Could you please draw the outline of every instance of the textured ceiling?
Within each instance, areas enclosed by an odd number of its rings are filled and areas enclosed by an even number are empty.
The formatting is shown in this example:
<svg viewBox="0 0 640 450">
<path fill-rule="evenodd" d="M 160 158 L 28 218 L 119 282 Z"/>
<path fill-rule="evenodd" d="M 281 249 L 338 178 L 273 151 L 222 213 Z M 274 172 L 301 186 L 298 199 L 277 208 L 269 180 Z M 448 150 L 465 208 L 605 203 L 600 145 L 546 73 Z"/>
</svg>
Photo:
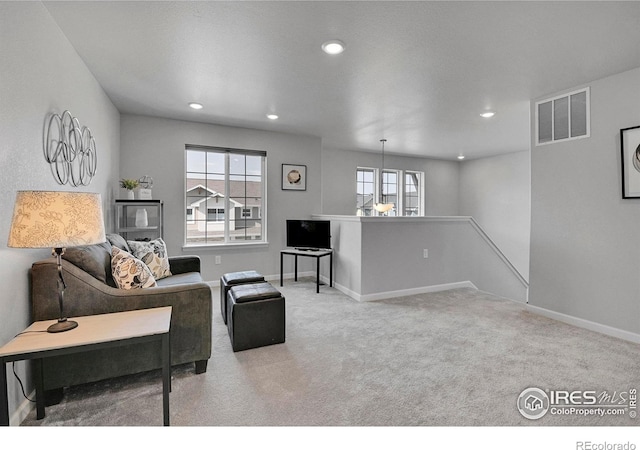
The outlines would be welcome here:
<svg viewBox="0 0 640 450">
<path fill-rule="evenodd" d="M 381 138 L 387 138 L 386 152 L 451 159 L 462 153 L 471 158 L 529 149 L 529 100 L 640 66 L 640 2 L 339 2 L 217 2 L 46 1 L 45 5 L 120 112 L 320 136 L 325 147 L 379 151 Z M 320 45 L 331 38 L 346 42 L 346 52 L 336 56 L 325 55 Z M 196 112 L 186 106 L 191 101 L 201 102 L 205 108 Z M 483 119 L 479 114 L 487 109 L 497 111 L 492 119 Z M 264 115 L 275 111 L 281 119 L 270 122 Z"/>
</svg>

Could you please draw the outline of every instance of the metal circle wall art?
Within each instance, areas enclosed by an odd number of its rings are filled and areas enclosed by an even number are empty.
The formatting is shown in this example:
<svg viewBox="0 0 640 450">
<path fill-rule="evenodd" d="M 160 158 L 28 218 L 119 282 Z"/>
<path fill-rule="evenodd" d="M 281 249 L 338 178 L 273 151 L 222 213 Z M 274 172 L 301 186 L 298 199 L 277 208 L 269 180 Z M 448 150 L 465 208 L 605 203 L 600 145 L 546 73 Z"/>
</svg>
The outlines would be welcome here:
<svg viewBox="0 0 640 450">
<path fill-rule="evenodd" d="M 75 187 L 80 186 L 88 186 L 96 172 L 97 166 L 97 157 L 95 140 L 89 128 L 85 126 L 81 127 L 79 121 L 67 110 L 60 115 L 56 114 L 51 114 L 45 122 L 43 145 L 45 159 L 50 165 L 53 176 L 59 184 L 63 185 L 68 183 Z"/>
</svg>

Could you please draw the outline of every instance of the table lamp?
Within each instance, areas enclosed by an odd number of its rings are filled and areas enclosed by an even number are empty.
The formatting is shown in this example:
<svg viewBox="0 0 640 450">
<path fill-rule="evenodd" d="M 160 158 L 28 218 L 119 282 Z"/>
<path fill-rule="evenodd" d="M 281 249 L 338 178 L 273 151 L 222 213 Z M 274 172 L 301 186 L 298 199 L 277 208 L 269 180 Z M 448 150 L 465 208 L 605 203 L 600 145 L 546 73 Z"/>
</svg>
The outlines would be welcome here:
<svg viewBox="0 0 640 450">
<path fill-rule="evenodd" d="M 35 191 L 18 191 L 17 194 L 7 247 L 20 248 L 52 248 L 52 253 L 57 259 L 58 281 L 57 279 L 60 316 L 58 322 L 50 326 L 47 331 L 53 333 L 68 331 L 78 326 L 77 322 L 68 320 L 65 316 L 63 302 L 66 285 L 63 278 L 61 260 L 66 247 L 87 245 L 105 242 L 105 232 L 104 228 L 101 197 L 99 193 Z"/>
</svg>

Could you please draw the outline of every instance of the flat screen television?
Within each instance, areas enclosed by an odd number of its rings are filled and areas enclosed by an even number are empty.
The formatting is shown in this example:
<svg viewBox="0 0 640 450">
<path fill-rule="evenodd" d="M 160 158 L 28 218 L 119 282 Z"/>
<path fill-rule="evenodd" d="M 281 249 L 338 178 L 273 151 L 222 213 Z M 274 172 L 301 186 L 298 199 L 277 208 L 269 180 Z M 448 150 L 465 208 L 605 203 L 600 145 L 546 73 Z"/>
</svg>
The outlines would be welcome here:
<svg viewBox="0 0 640 450">
<path fill-rule="evenodd" d="M 286 246 L 304 250 L 327 249 L 331 248 L 330 220 L 293 220 L 289 219 L 287 222 Z"/>
</svg>

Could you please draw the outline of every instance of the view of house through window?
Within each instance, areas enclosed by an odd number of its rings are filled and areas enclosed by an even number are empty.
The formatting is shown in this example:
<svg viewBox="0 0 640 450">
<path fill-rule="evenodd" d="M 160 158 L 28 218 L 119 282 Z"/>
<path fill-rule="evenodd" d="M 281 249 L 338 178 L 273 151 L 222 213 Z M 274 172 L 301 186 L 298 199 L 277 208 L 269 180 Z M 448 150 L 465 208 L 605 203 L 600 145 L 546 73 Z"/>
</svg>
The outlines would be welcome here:
<svg viewBox="0 0 640 450">
<path fill-rule="evenodd" d="M 405 171 L 404 190 L 404 216 L 418 216 L 423 214 L 421 211 L 421 202 L 422 198 L 421 193 L 421 180 L 422 174 L 418 172 Z"/>
<path fill-rule="evenodd" d="M 376 215 L 395 216 L 401 215 L 408 216 L 419 216 L 424 215 L 423 198 L 422 192 L 423 188 L 422 182 L 423 178 L 423 172 L 385 169 L 382 173 L 382 179 L 379 178 L 380 170 L 375 168 L 356 168 L 356 216 L 372 216 Z M 376 202 L 393 203 L 394 207 L 388 212 L 380 214 L 372 207 Z M 382 183 L 382 192 L 380 192 L 380 183 Z"/>
<path fill-rule="evenodd" d="M 381 203 L 392 203 L 395 205 L 392 209 L 385 213 L 386 216 L 398 216 L 398 171 L 393 170 L 384 170 L 382 173 L 382 196 Z"/>
<path fill-rule="evenodd" d="M 185 187 L 186 209 L 185 221 L 187 245 L 221 244 L 242 241 L 266 241 L 265 231 L 266 215 L 264 205 L 265 181 L 263 177 L 266 157 L 266 152 L 195 146 L 186 146 L 186 182 Z"/>
<path fill-rule="evenodd" d="M 375 202 L 374 194 L 376 185 L 375 180 L 376 171 L 373 169 L 358 168 L 356 174 L 356 214 L 359 216 L 372 216 L 374 211 L 373 206 Z"/>
</svg>

